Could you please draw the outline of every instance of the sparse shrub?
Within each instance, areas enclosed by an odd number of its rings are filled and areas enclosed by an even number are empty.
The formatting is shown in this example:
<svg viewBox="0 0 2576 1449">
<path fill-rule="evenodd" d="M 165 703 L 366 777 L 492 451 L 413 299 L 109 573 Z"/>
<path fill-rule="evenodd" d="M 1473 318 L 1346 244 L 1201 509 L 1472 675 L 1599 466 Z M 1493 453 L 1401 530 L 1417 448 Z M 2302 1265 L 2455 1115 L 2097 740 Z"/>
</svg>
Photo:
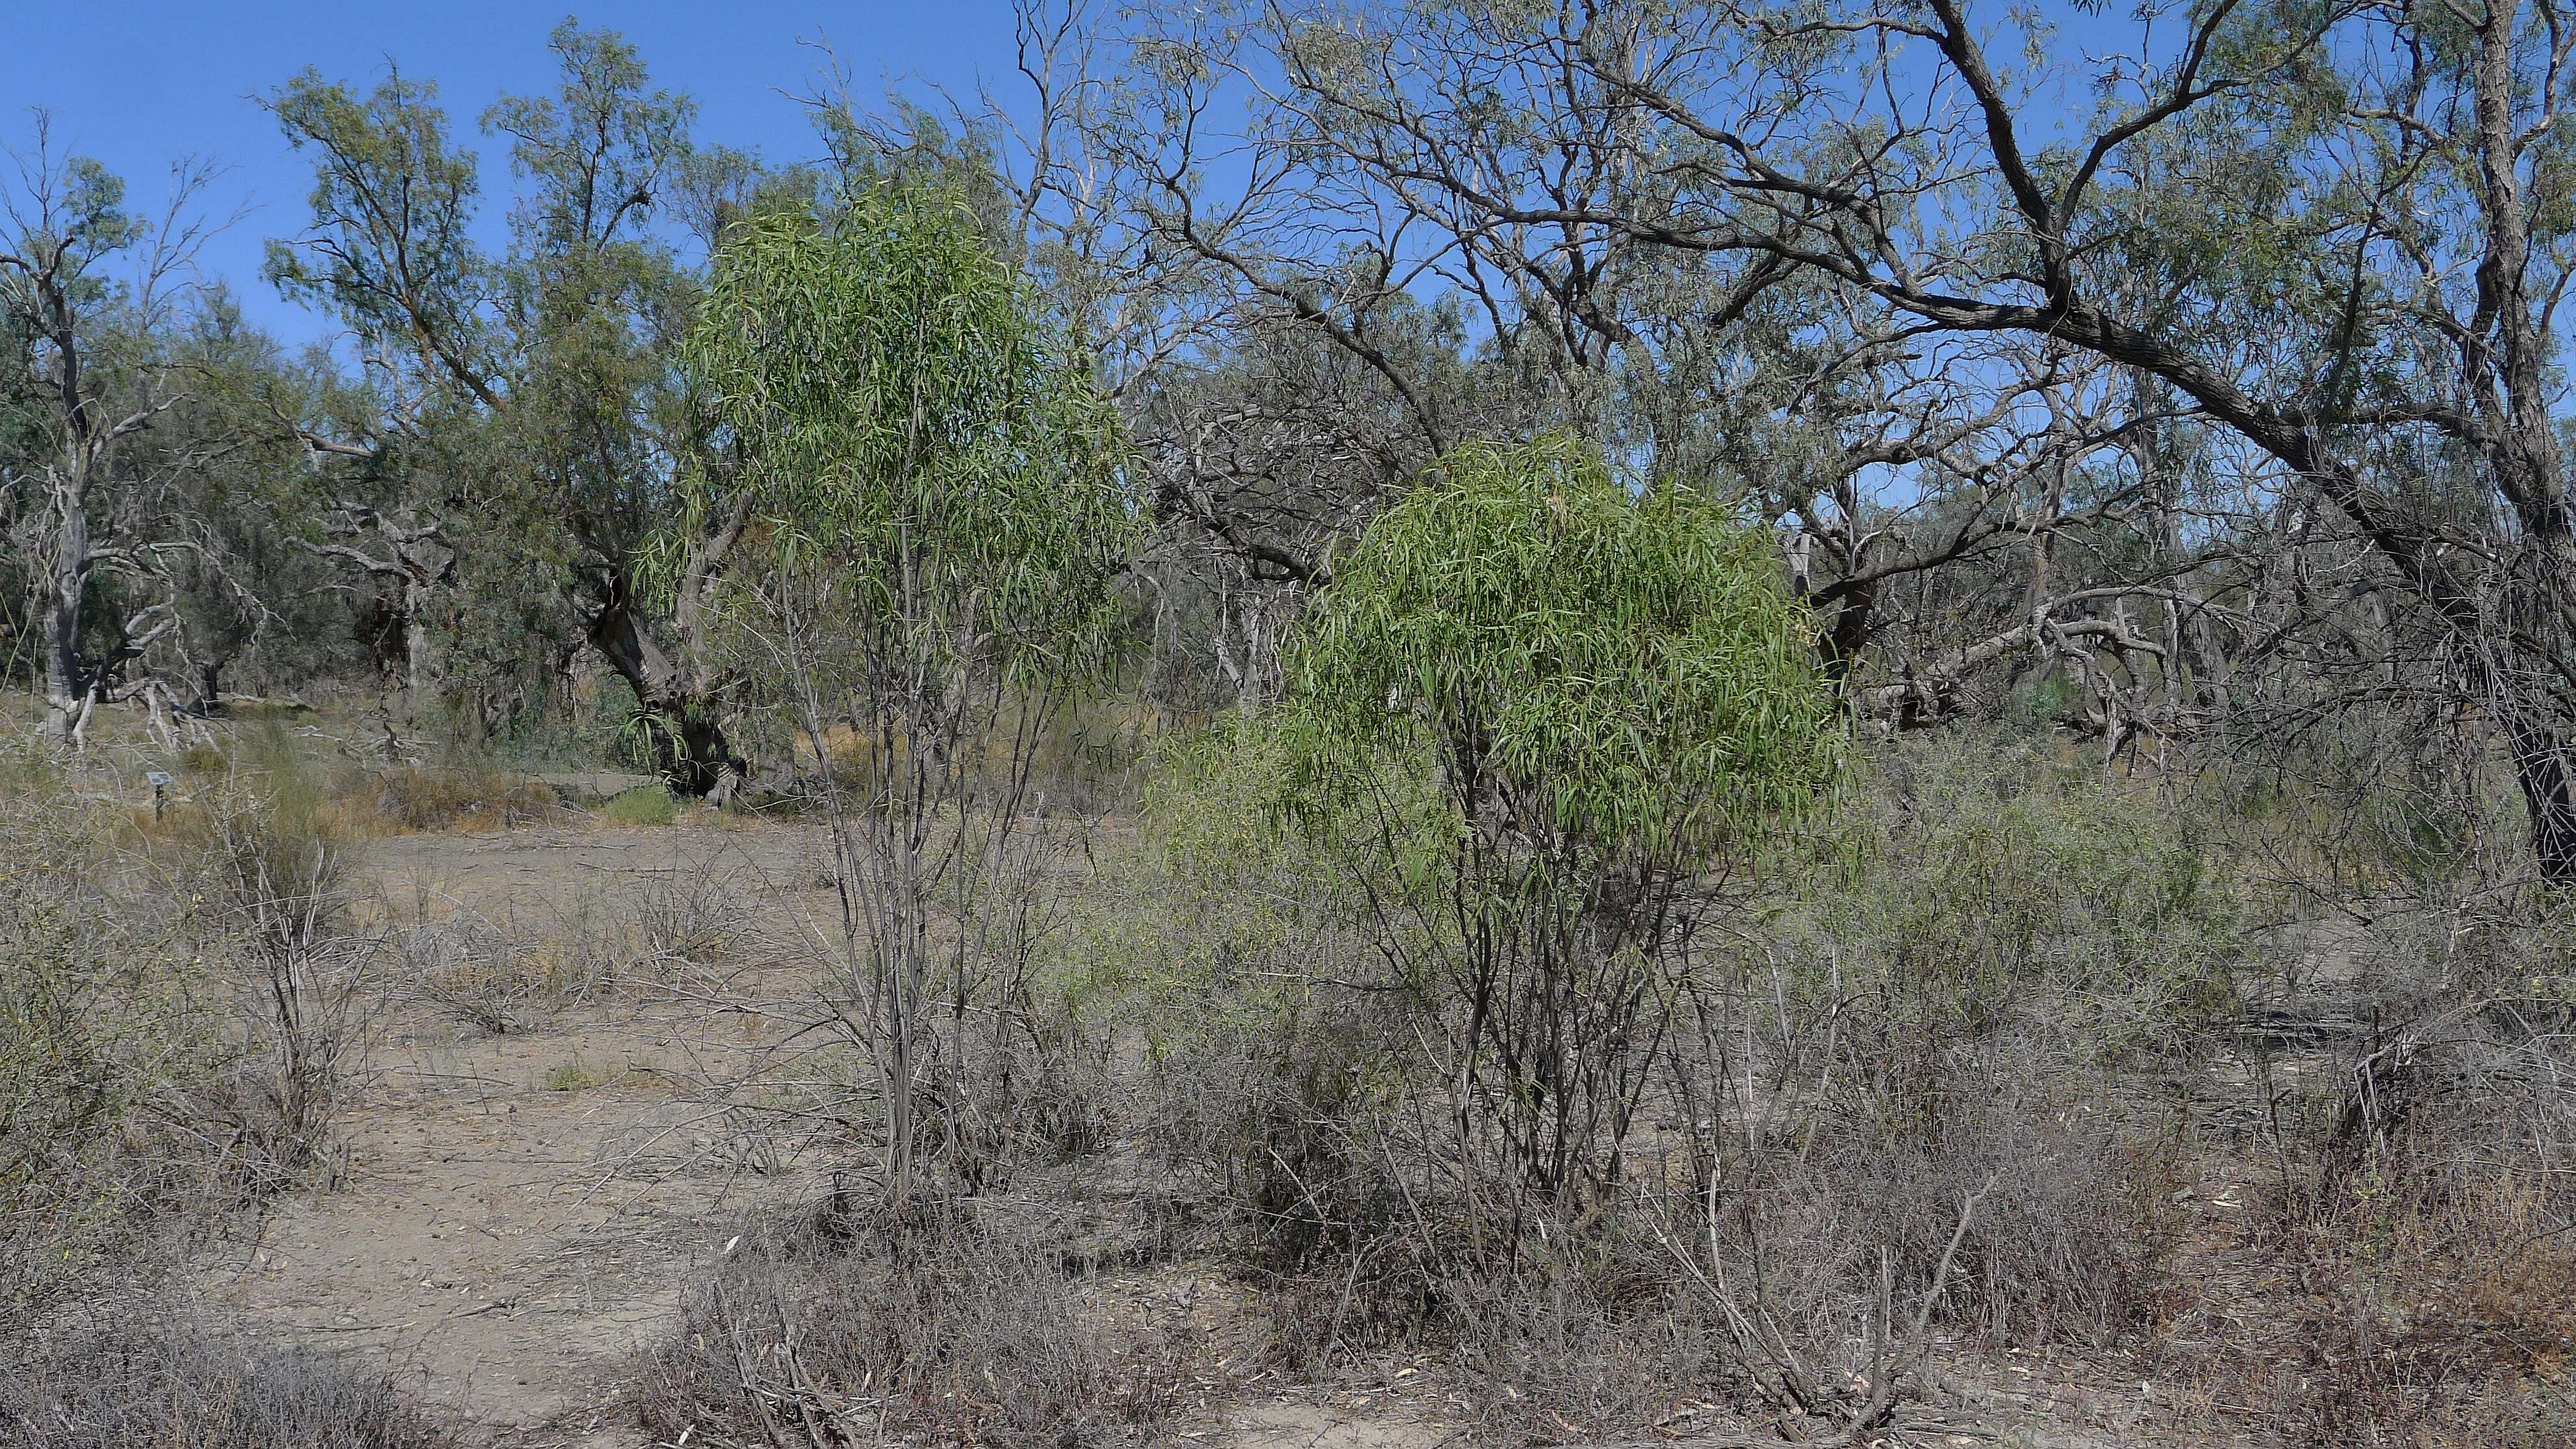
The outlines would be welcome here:
<svg viewBox="0 0 2576 1449">
<path fill-rule="evenodd" d="M 206 794 L 177 836 L 179 877 L 206 905 L 206 922 L 243 968 L 242 1001 L 257 1046 L 202 1092 L 204 1113 L 230 1130 L 236 1164 L 251 1191 L 263 1193 L 284 1186 L 317 1162 L 352 1061 L 362 1048 L 366 1018 L 373 1006 L 365 970 L 377 944 L 350 923 L 347 845 L 322 813 L 235 787 Z"/>
<path fill-rule="evenodd" d="M 644 827 L 667 826 L 676 822 L 680 806 L 668 789 L 658 785 L 633 787 L 609 799 L 602 807 L 602 816 L 610 824 L 622 827 Z"/>
<path fill-rule="evenodd" d="M 1810 1280 L 1788 1290 L 1822 1345 L 1865 1336 L 1851 1309 L 1872 1302 L 1883 1249 L 1897 1291 L 1917 1299 L 1933 1280 L 1969 1197 L 1985 1190 L 1968 1222 L 1932 1322 L 1976 1333 L 1994 1345 L 2066 1342 L 2099 1347 L 2115 1342 L 2152 1310 L 2170 1234 L 2161 1216 L 2178 1181 L 2169 1167 L 2175 1142 L 2156 1117 L 2133 1122 L 2114 1112 L 2106 1092 L 2083 1099 L 2027 1061 L 1992 1053 L 1960 1069 L 1961 1089 L 1944 1098 L 1937 1132 L 1921 1132 L 1917 1120 L 1891 1118 L 1876 1100 L 1856 1097 L 1828 1105 L 1751 1162 L 1739 1226 L 1748 1259 L 1759 1254 L 1773 1273 Z"/>
<path fill-rule="evenodd" d="M 545 1090 L 562 1093 L 578 1092 L 599 1085 L 603 1079 L 577 1057 L 548 1069 L 543 1079 Z"/>
<path fill-rule="evenodd" d="M 2229 1409 L 2222 1417 L 2287 1444 L 2538 1445 L 2562 1439 L 2576 1400 L 2563 1366 L 2576 1356 L 2576 1183 L 2576 1097 L 2567 1092 L 2566 1018 L 2473 999 L 2364 1035 L 2339 1052 L 2333 1069 L 2282 1082 L 2264 1074 L 2260 1136 L 2244 1165 L 2243 1207 L 2196 1248 L 2196 1271 L 2175 1276 L 2168 1305 L 2175 1324 L 2160 1346 L 2174 1369 Z M 2493 926 L 2556 944 L 2565 929 L 2555 902 Z M 2261 1296 L 2266 1311 L 2240 1328 L 2226 1286 L 2242 1283 Z M 2214 1325 L 2231 1329 L 2223 1352 L 2212 1352 Z"/>
<path fill-rule="evenodd" d="M 653 980 L 720 967 L 754 967 L 772 964 L 782 947 L 760 920 L 761 882 L 747 865 L 712 858 L 686 860 L 670 871 L 658 872 L 627 890 L 618 905 L 634 930 L 635 958 L 625 974 Z"/>
<path fill-rule="evenodd" d="M 531 929 L 525 955 L 531 971 L 541 975 L 561 998 L 570 1001 L 588 1000 L 624 972 L 629 959 L 627 922 L 607 891 L 593 886 L 551 903 L 544 923 Z"/>
<path fill-rule="evenodd" d="M 2103 1065 L 2183 1046 L 2191 1029 L 2234 1005 L 2234 970 L 2246 957 L 2236 933 L 2237 907 L 2185 805 L 2053 760 L 2033 745 L 2000 739 L 1890 748 L 1873 757 L 1877 780 L 1855 792 L 1831 829 L 1802 841 L 1770 870 L 1780 887 L 1762 896 L 1770 921 L 1749 988 L 1795 1020 L 1770 1026 L 1793 1037 L 1830 1017 L 1891 1103 L 1969 1087 L 1959 1068 L 1984 1061 L 1960 1048 L 2003 1032 L 2042 1033 L 2067 1066 Z"/>
<path fill-rule="evenodd" d="M 228 767 L 228 761 L 222 750 L 213 744 L 205 741 L 193 741 L 180 751 L 175 762 L 180 771 L 199 777 L 212 777 L 221 775 Z"/>
<path fill-rule="evenodd" d="M 175 1221 L 204 1197 L 213 1167 L 185 1119 L 185 1093 L 227 1059 L 216 1017 L 190 980 L 193 961 L 171 912 L 130 893 L 131 875 L 107 843 L 111 821 L 40 762 L 0 749 L 0 922 L 0 1344 L 13 1337 L 17 1317 L 101 1271 L 139 1270 L 142 1257 L 125 1251 L 179 1235 Z"/>
<path fill-rule="evenodd" d="M 1468 1390 L 1467 1411 L 1487 1442 L 1559 1443 L 1611 1437 L 1743 1396 L 1743 1365 L 1714 1305 L 1686 1290 L 1651 1242 L 1614 1228 L 1551 1246 L 1530 1272 L 1469 1276 L 1450 1269 L 1438 1279 L 1451 1360 Z"/>
<path fill-rule="evenodd" d="M 896 1226 L 846 1210 L 838 1199 L 801 1221 L 748 1232 L 712 1276 L 688 1290 L 681 1325 L 641 1366 L 634 1403 L 645 1427 L 660 1441 L 771 1444 L 781 1434 L 827 1442 L 1082 1445 L 1115 1441 L 1158 1419 L 1171 1405 L 1178 1381 L 1160 1344 L 1132 1334 L 1113 1339 L 1083 1317 L 1057 1255 L 996 1220 L 957 1209 L 938 1209 L 940 1219 Z"/>
<path fill-rule="evenodd" d="M 1283 657 L 1288 684 L 1276 718 L 1287 766 L 1285 809 L 1329 859 L 1370 882 L 1371 947 L 1389 967 L 1380 986 L 1411 1011 L 1423 1058 L 1409 1076 L 1427 1114 L 1456 1126 L 1446 1154 L 1474 1229 L 1515 1253 L 1539 1213 L 1572 1216 L 1584 1198 L 1611 1191 L 1692 939 L 1726 909 L 1702 879 L 1779 824 L 1817 808 L 1838 769 L 1836 711 L 1815 674 L 1803 610 L 1783 590 L 1769 540 L 1718 499 L 1673 482 L 1643 496 L 1619 482 L 1589 443 L 1557 435 L 1521 447 L 1460 447 L 1371 524 L 1309 611 Z"/>
<path fill-rule="evenodd" d="M 461 908 L 443 920 L 420 920 L 395 933 L 392 942 L 401 976 L 415 996 L 490 1035 L 503 1035 L 522 1026 L 554 984 L 547 970 L 510 932 L 476 913 Z"/>
<path fill-rule="evenodd" d="M 73 1327 L 68 1331 L 29 1338 L 0 1352 L 0 1444 L 15 1449 L 107 1449 L 146 1445 L 190 1449 L 434 1449 L 455 1440 L 382 1374 L 371 1374 L 312 1350 L 259 1347 L 188 1322 L 164 1305 L 147 1305 L 160 1327 Z"/>
</svg>

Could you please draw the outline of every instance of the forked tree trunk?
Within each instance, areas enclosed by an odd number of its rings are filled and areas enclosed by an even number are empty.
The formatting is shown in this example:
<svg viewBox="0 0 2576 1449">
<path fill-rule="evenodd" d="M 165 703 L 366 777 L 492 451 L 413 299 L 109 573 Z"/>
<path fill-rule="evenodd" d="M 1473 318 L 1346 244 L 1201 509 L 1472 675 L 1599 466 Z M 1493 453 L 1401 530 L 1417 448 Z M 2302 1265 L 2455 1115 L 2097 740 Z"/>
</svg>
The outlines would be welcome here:
<svg viewBox="0 0 2576 1449">
<path fill-rule="evenodd" d="M 695 678 L 670 658 L 639 618 L 624 580 L 615 580 L 609 602 L 594 614 L 587 637 L 605 660 L 630 686 L 642 707 L 656 767 L 676 792 L 711 798 L 721 803 L 745 778 L 745 764 L 733 753 L 711 700 Z"/>
</svg>

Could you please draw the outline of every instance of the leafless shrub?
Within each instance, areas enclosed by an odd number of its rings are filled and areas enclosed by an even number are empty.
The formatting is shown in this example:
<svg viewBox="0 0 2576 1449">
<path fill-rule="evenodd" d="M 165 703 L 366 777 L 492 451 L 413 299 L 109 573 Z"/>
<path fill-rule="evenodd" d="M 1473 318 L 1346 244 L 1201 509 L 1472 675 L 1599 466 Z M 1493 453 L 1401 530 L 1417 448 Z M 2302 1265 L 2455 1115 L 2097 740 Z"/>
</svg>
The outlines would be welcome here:
<svg viewBox="0 0 2576 1449">
<path fill-rule="evenodd" d="M 690 1290 L 680 1328 L 640 1366 L 634 1407 L 657 1439 L 761 1446 L 789 1436 L 827 1443 L 931 1442 L 1072 1445 L 1114 1442 L 1156 1421 L 1170 1405 L 1174 1377 L 1158 1345 L 1129 1338 L 1116 1344 L 1082 1316 L 1057 1257 L 996 1221 L 953 1208 L 924 1209 L 939 1217 L 902 1224 L 844 1209 L 837 1200 L 798 1222 L 758 1227 L 744 1237 L 710 1277 Z"/>
<path fill-rule="evenodd" d="M 533 931 L 532 953 L 542 959 L 544 972 L 557 994 L 567 1001 L 586 1001 L 613 983 L 628 966 L 629 953 L 624 938 L 626 933 L 607 893 L 596 888 L 582 890 L 551 904 L 549 913 Z"/>
<path fill-rule="evenodd" d="M 0 1444 L 27 1449 L 109 1449 L 113 1446 L 168 1445 L 199 1449 L 432 1449 L 453 1439 L 386 1376 L 363 1372 L 318 1352 L 247 1345 L 175 1314 L 157 1328 L 87 1326 L 26 1341 L 0 1359 Z"/>
<path fill-rule="evenodd" d="M 2576 1213 L 2576 1093 L 2569 1092 L 2568 1011 L 2538 977 L 2539 999 L 2470 999 L 2427 1017 L 2367 1033 L 2341 1052 L 2335 1070 L 2260 1084 L 2268 1102 L 2246 1163 L 2250 1200 L 2229 1231 L 2195 1245 L 2196 1272 L 2178 1276 L 2166 1350 L 2180 1371 L 2232 1409 L 2224 1416 L 2290 1444 L 2538 1444 L 2552 1442 L 2576 1404 L 2554 1366 L 2576 1353 L 2576 1250 L 2564 1233 Z M 2251 1316 L 2213 1284 L 2250 1282 L 2264 1309 Z"/>
<path fill-rule="evenodd" d="M 417 920 L 394 933 L 391 944 L 401 980 L 417 998 L 488 1034 L 500 1036 L 523 1026 L 550 988 L 549 975 L 511 932 L 476 912 L 460 907 L 441 920 Z"/>
<path fill-rule="evenodd" d="M 1962 1071 L 1958 1091 L 1944 1100 L 1938 1130 L 1927 1137 L 1910 1116 L 1892 1124 L 1888 1113 L 1836 1112 L 1799 1125 L 1798 1135 L 1753 1158 L 1759 1206 L 1744 1220 L 1805 1270 L 1839 1278 L 1846 1302 L 1867 1298 L 1882 1250 L 1899 1284 L 1927 1284 L 1943 1256 L 1958 1204 L 1993 1181 L 1956 1252 L 1938 1321 L 1999 1346 L 2068 1342 L 2097 1346 L 2113 1342 L 2149 1312 L 2166 1242 L 2159 1211 L 2179 1182 L 2172 1166 L 2177 1141 L 2159 1112 L 2140 1108 L 2135 1118 L 2110 1110 L 2106 1092 L 2082 1093 L 2050 1081 L 2007 1055 L 1992 1053 Z"/>
<path fill-rule="evenodd" d="M 253 1192 L 265 1193 L 292 1181 L 319 1161 L 347 1073 L 364 1045 L 365 1026 L 376 1003 L 366 971 L 377 944 L 349 922 L 348 860 L 344 843 L 318 816 L 271 799 L 230 790 L 207 797 L 181 838 L 187 852 L 181 861 L 208 903 L 211 920 L 248 975 L 243 985 L 252 1049 L 200 1094 L 206 1116 L 228 1129 L 234 1166 Z"/>
<path fill-rule="evenodd" d="M 772 964 L 782 957 L 781 944 L 763 922 L 760 911 L 764 893 L 760 878 L 747 862 L 713 859 L 686 861 L 672 869 L 654 873 L 624 893 L 614 907 L 632 923 L 631 953 L 619 975 L 635 980 L 662 983 Z"/>
</svg>

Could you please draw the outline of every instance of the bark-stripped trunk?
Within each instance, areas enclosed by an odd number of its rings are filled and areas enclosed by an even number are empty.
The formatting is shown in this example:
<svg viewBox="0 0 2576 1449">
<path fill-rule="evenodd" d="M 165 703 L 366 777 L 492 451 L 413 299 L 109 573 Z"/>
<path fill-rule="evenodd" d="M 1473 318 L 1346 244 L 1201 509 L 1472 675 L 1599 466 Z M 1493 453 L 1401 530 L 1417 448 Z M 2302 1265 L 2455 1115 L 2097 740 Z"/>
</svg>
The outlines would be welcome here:
<svg viewBox="0 0 2576 1449">
<path fill-rule="evenodd" d="M 41 638 L 44 651 L 46 706 L 42 734 L 57 742 L 76 739 L 88 716 L 91 688 L 78 649 L 90 560 L 89 489 L 114 431 L 104 427 L 87 392 L 76 314 L 59 272 L 47 271 L 34 278 L 37 309 L 54 352 L 52 387 L 63 430 L 58 461 L 46 471 L 55 545 L 42 592 Z"/>
<path fill-rule="evenodd" d="M 42 595 L 43 609 L 40 631 L 44 650 L 46 707 L 42 730 L 49 739 L 69 740 L 85 717 L 89 690 L 79 654 L 79 639 L 88 570 L 87 469 L 77 457 L 70 462 L 71 477 L 60 480 L 53 491 L 56 546 Z"/>
</svg>

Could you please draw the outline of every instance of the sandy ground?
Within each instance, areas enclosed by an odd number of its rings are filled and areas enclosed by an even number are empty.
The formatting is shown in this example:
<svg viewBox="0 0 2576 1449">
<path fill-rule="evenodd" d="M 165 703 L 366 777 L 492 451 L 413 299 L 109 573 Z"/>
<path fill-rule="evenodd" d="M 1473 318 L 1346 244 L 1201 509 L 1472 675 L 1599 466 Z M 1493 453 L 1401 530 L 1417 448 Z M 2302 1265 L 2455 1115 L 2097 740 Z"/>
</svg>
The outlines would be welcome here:
<svg viewBox="0 0 2576 1449">
<path fill-rule="evenodd" d="M 791 1158 L 745 1162 L 679 1085 L 708 1051 L 756 1048 L 781 1026 L 715 1012 L 691 996 L 611 988 L 582 1003 L 528 1010 L 498 1037 L 435 1009 L 397 998 L 383 1010 L 360 1085 L 337 1121 L 342 1166 L 330 1188 L 276 1205 L 253 1246 L 229 1251 L 200 1275 L 207 1300 L 256 1331 L 346 1354 L 391 1372 L 455 1417 L 469 1442 L 606 1449 L 651 1442 L 613 1403 L 629 1354 L 672 1327 L 688 1276 L 718 1255 L 758 1204 L 811 1199 L 828 1181 L 824 1166 Z M 368 843 L 364 870 L 381 914 L 397 924 L 474 913 L 528 941 L 615 913 L 623 893 L 716 872 L 734 893 L 756 895 L 773 944 L 832 911 L 818 831 L 795 825 L 614 830 L 571 826 L 470 834 L 401 836 Z M 1236 1403 L 1235 1383 L 1209 1382 L 1206 1407 L 1171 1427 L 1174 1441 L 1275 1449 L 1420 1449 L 1456 1439 L 1435 1411 L 1281 1388 Z M 1219 1295 L 1135 1281 L 1095 1289 L 1134 1303 L 1168 1298 L 1185 1321 Z M 796 991 L 797 969 L 782 963 L 747 986 L 777 1000 Z"/>
</svg>

